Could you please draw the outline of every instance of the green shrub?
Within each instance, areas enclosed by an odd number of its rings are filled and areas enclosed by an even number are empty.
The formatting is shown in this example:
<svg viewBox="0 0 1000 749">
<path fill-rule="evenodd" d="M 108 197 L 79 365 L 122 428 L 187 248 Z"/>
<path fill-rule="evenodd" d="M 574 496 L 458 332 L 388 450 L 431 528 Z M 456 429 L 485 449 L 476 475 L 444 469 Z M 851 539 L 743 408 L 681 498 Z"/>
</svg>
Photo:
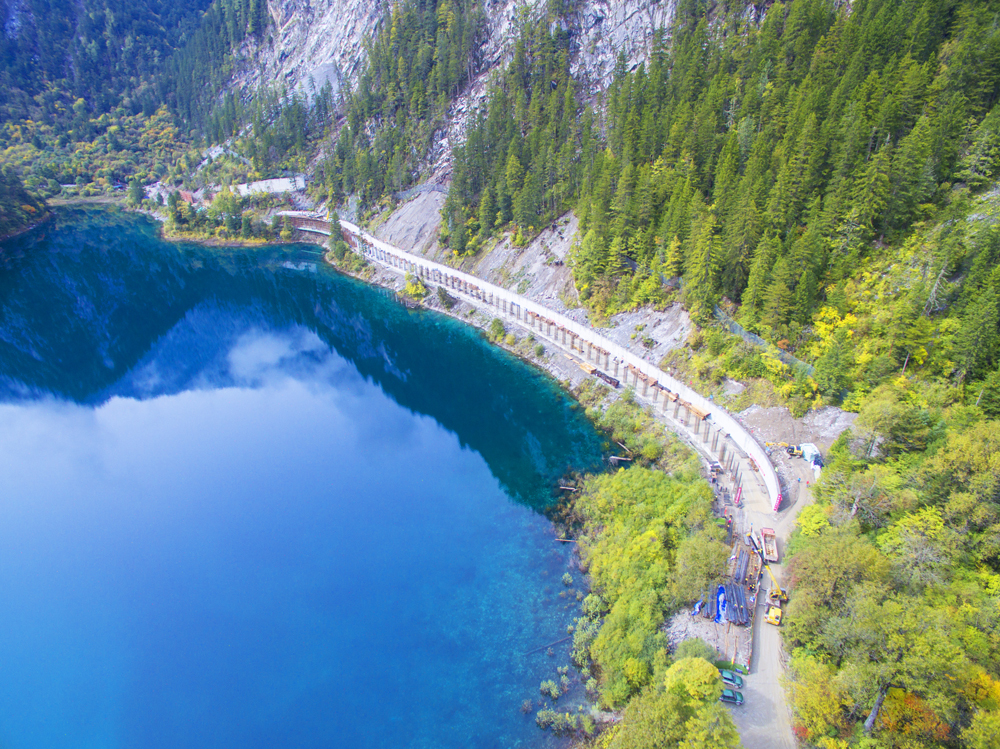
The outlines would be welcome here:
<svg viewBox="0 0 1000 749">
<path fill-rule="evenodd" d="M 542 709 L 536 715 L 536 724 L 544 730 L 550 729 L 557 734 L 564 734 L 572 732 L 577 729 L 577 716 L 569 713 L 560 713 L 550 709 Z"/>
<path fill-rule="evenodd" d="M 691 657 L 702 658 L 711 662 L 715 661 L 718 657 L 718 653 L 709 645 L 703 640 L 699 638 L 693 638 L 682 641 L 677 647 L 675 654 L 676 661 Z"/>
<path fill-rule="evenodd" d="M 540 692 L 543 696 L 547 696 L 554 701 L 558 700 L 562 693 L 556 682 L 552 680 L 543 680 L 540 685 Z"/>
<path fill-rule="evenodd" d="M 443 307 L 447 310 L 451 310 L 457 302 L 455 298 L 451 296 L 445 291 L 444 287 L 439 286 L 437 289 L 437 296 Z"/>
<path fill-rule="evenodd" d="M 423 283 L 421 278 L 408 272 L 405 277 L 405 284 L 404 293 L 408 296 L 414 299 L 419 300 L 426 296 L 428 291 Z"/>
</svg>

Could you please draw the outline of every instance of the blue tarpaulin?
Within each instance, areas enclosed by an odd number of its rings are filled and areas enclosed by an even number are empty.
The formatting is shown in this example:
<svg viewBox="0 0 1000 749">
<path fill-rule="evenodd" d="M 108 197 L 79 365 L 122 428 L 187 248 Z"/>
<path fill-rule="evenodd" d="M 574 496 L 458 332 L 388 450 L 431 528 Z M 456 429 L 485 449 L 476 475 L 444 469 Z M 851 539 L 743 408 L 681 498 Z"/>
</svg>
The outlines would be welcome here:
<svg viewBox="0 0 1000 749">
<path fill-rule="evenodd" d="M 718 600 L 717 612 L 714 621 L 718 624 L 725 619 L 726 609 L 727 605 L 725 589 L 724 586 L 720 585 L 717 592 L 717 602 Z"/>
</svg>

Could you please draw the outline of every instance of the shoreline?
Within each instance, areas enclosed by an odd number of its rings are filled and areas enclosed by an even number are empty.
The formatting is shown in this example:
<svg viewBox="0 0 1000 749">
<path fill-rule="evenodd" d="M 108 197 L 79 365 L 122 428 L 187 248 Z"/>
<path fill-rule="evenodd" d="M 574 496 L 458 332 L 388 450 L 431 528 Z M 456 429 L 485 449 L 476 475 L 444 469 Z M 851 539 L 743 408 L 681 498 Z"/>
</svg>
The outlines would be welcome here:
<svg viewBox="0 0 1000 749">
<path fill-rule="evenodd" d="M 212 247 L 229 247 L 246 249 L 291 244 L 308 244 L 322 248 L 324 264 L 337 272 L 368 284 L 394 292 L 401 303 L 409 308 L 436 311 L 479 329 L 486 334 L 490 342 L 551 375 L 570 396 L 590 375 L 584 358 L 553 341 L 540 337 L 520 320 L 507 318 L 488 305 L 450 293 L 444 285 L 425 284 L 428 294 L 420 300 L 405 295 L 405 273 L 401 270 L 364 258 L 365 265 L 370 271 L 354 272 L 332 260 L 326 236 L 297 229 L 289 240 L 246 240 L 191 236 L 170 236 L 163 232 L 163 217 L 144 210 L 125 206 L 122 198 L 104 196 L 96 198 L 65 198 L 59 205 L 86 204 L 115 204 L 127 212 L 144 214 L 160 223 L 159 236 L 167 242 L 187 242 Z M 610 402 L 616 399 L 625 391 L 631 389 L 637 401 L 670 433 L 697 454 L 706 470 L 718 457 L 711 453 L 715 448 L 700 438 L 698 429 L 692 429 L 676 415 L 672 417 L 662 405 L 658 411 L 655 399 L 640 395 L 634 387 L 623 382 L 620 389 L 610 388 Z M 511 346 L 502 337 L 492 340 L 487 329 L 495 318 L 503 323 L 505 336 L 512 333 L 517 341 Z M 753 475 L 756 481 L 747 483 L 747 489 L 759 490 L 769 505 L 768 491 L 757 471 L 745 471 L 746 476 Z M 540 357 L 523 349 L 523 344 L 530 339 L 532 345 L 543 344 L 546 353 Z M 741 448 L 735 446 L 735 458 L 751 465 L 756 465 Z M 453 304 L 446 306 L 437 298 L 440 291 L 453 300 Z M 582 326 L 597 335 L 601 335 L 589 321 Z M 791 507 L 783 507 L 780 514 L 784 515 Z M 363 257 L 352 250 L 351 256 Z"/>
<path fill-rule="evenodd" d="M 483 331 L 488 342 L 503 349 L 555 379 L 561 391 L 583 406 L 580 387 L 583 383 L 592 381 L 593 366 L 585 370 L 587 355 L 560 345 L 518 319 L 509 319 L 495 306 L 455 293 L 444 284 L 432 283 L 426 278 L 422 278 L 428 293 L 419 300 L 405 293 L 407 274 L 402 269 L 388 266 L 352 252 L 346 262 L 336 263 L 326 237 L 296 230 L 289 239 L 251 242 L 207 237 L 166 237 L 161 223 L 159 236 L 169 241 L 184 242 L 218 248 L 230 247 L 245 249 L 275 245 L 309 245 L 319 249 L 324 264 L 337 273 L 393 293 L 398 302 L 407 308 L 438 312 Z M 638 406 L 650 414 L 661 433 L 693 450 L 704 469 L 711 460 L 708 438 L 697 439 L 698 431 L 670 416 L 665 402 L 658 407 L 656 401 L 639 395 L 637 389 L 623 384 L 622 388 L 609 388 L 598 408 L 604 409 L 631 390 Z M 81 199 L 59 203 L 58 205 L 117 205 L 132 213 L 150 213 L 124 206 L 121 200 L 109 199 L 97 200 Z M 587 418 L 600 431 L 598 418 L 588 414 Z M 503 324 L 503 335 L 492 329 L 497 321 Z M 596 702 L 590 701 L 592 715 L 599 711 Z M 596 334 L 601 335 L 588 321 L 585 326 Z M 538 355 L 536 348 L 544 345 L 544 353 Z M 598 475 L 607 473 L 608 466 L 604 465 Z M 575 737 L 573 746 L 579 746 L 580 737 Z M 55 213 L 50 211 L 45 220 L 51 219 Z"/>
<path fill-rule="evenodd" d="M 405 294 L 405 276 L 378 264 L 366 261 L 365 269 L 371 269 L 371 273 L 355 272 L 330 260 L 330 252 L 323 243 L 302 235 L 306 232 L 298 232 L 299 236 L 296 241 L 325 248 L 322 259 L 325 265 L 336 272 L 366 284 L 394 292 L 400 303 L 410 309 L 439 313 L 477 329 L 487 335 L 490 344 L 500 348 L 553 377 L 567 394 L 576 399 L 573 389 L 585 381 L 588 375 L 577 363 L 561 350 L 545 340 L 533 337 L 533 344 L 540 343 L 545 346 L 545 354 L 541 357 L 525 352 L 520 346 L 529 340 L 530 331 L 517 324 L 505 325 L 505 334 L 514 334 L 517 340 L 514 345 L 510 345 L 502 338 L 490 341 L 488 328 L 493 319 L 503 319 L 489 314 L 486 310 L 454 295 L 448 294 L 455 302 L 450 309 L 437 298 L 435 289 L 428 287 L 428 293 L 422 300 L 415 299 Z M 617 397 L 620 391 L 610 390 Z"/>
<path fill-rule="evenodd" d="M 654 420 L 697 454 L 706 472 L 713 462 L 733 463 L 734 480 L 738 476 L 744 488 L 743 500 L 753 500 L 771 514 L 783 516 L 793 509 L 795 502 L 783 503 L 780 512 L 775 513 L 767 482 L 761 474 L 763 468 L 721 423 L 703 418 L 704 430 L 696 417 L 689 418 L 688 403 L 679 414 L 676 408 L 667 409 L 665 395 L 657 404 L 657 388 L 647 394 L 629 382 L 627 372 L 619 389 L 612 388 L 613 398 L 630 389 L 637 402 L 650 413 Z M 519 344 L 527 335 L 544 345 L 548 355 L 542 360 L 528 356 L 500 341 L 493 342 L 552 374 L 568 392 L 587 379 L 595 369 L 581 350 L 540 335 L 523 320 L 503 313 L 501 307 L 464 295 L 450 293 L 448 284 L 430 283 L 428 278 L 415 273 L 425 284 L 429 293 L 421 302 L 411 300 L 406 303 L 445 313 L 484 330 L 496 318 L 504 324 L 505 333 L 516 332 Z M 339 272 L 403 295 L 405 268 L 373 261 L 352 250 L 352 254 L 363 257 L 368 267 L 374 269 L 368 276 L 350 272 L 329 259 L 328 253 L 324 253 L 324 260 Z M 763 446 L 736 417 L 723 410 L 726 419 L 734 422 L 728 429 L 743 433 L 763 452 Z M 437 301 L 435 291 L 442 291 L 457 302 L 452 309 L 446 309 Z M 326 247 L 313 233 L 300 230 L 296 234 L 301 241 Z M 564 324 L 579 327 L 598 337 L 604 334 L 588 323 L 568 322 Z M 784 488 L 771 460 L 766 458 L 779 494 Z M 686 390 L 698 397 L 702 396 L 682 383 L 673 383 L 671 389 L 680 387 L 681 404 Z M 481 278 L 453 270 L 456 277 L 467 276 L 470 281 L 490 285 Z M 642 369 L 652 367 L 658 369 L 654 363 L 641 361 Z M 546 312 L 556 317 L 560 314 L 546 307 Z M 710 443 L 708 436 L 713 430 L 717 433 Z M 656 373 L 664 378 L 670 379 L 660 371 Z"/>
<path fill-rule="evenodd" d="M 165 217 L 153 211 L 126 205 L 124 197 L 108 196 L 54 198 L 48 201 L 49 207 L 96 206 L 114 206 L 125 212 L 146 216 L 159 224 L 158 236 L 162 240 L 175 243 L 188 242 L 214 247 L 227 247 L 250 248 L 294 243 L 287 240 L 255 238 L 248 239 L 238 238 L 223 239 L 201 235 L 189 234 L 169 234 L 165 232 Z M 39 222 L 17 233 L 21 233 L 44 222 Z M 46 217 L 50 218 L 54 216 L 54 212 L 50 210 Z M 1 241 L 8 237 L 0 237 Z"/>
<path fill-rule="evenodd" d="M 44 215 L 37 221 L 8 233 L 0 236 L 0 242 L 15 238 L 24 234 L 46 223 L 54 218 L 54 212 L 48 209 Z"/>
</svg>

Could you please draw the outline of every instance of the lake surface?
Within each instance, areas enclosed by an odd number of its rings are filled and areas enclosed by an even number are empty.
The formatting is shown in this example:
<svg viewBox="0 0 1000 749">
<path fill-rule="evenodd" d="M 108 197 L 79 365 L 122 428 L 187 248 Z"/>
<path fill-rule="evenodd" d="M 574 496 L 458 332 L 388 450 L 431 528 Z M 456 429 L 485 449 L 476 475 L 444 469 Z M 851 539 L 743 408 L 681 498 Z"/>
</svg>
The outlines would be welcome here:
<svg viewBox="0 0 1000 749">
<path fill-rule="evenodd" d="M 568 643 L 528 652 L 565 637 L 578 605 L 561 580 L 570 562 L 568 544 L 557 543 L 543 510 L 564 471 L 598 466 L 601 439 L 550 379 L 484 342 L 479 333 L 443 316 L 407 310 L 389 296 L 324 268 L 316 248 L 302 245 L 254 250 L 213 249 L 161 242 L 149 220 L 113 211 L 66 209 L 54 223 L 0 246 L 0 746 L 6 749 L 210 747 L 535 747 L 560 745 L 518 710 L 524 699 L 539 699 L 538 684 L 568 662 Z"/>
</svg>

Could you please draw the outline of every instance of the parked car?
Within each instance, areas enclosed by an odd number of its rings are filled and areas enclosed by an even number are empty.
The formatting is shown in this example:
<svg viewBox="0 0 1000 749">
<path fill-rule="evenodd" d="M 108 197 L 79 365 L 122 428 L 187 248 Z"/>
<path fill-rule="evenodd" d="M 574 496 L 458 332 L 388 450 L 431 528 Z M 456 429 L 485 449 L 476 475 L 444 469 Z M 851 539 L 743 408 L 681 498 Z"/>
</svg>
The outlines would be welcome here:
<svg viewBox="0 0 1000 749">
<path fill-rule="evenodd" d="M 741 676 L 729 670 L 720 669 L 720 675 L 723 682 L 727 685 L 736 689 L 742 689 L 744 682 Z"/>
<path fill-rule="evenodd" d="M 737 691 L 729 689 L 724 689 L 721 694 L 720 701 L 736 705 L 742 705 L 744 701 L 743 695 Z"/>
</svg>

